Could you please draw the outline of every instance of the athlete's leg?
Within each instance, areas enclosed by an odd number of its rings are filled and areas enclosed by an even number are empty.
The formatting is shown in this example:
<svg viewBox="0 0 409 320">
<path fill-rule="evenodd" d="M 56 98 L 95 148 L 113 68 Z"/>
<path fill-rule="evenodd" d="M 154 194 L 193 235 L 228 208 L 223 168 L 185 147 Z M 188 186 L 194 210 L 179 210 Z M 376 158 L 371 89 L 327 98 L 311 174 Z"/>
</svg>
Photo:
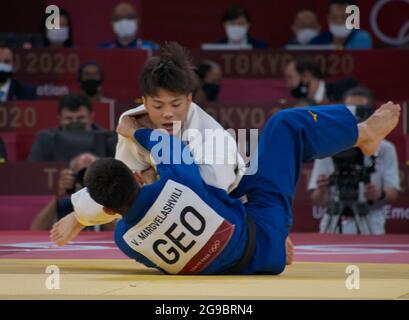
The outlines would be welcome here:
<svg viewBox="0 0 409 320">
<path fill-rule="evenodd" d="M 254 175 L 244 176 L 237 189 L 232 192 L 233 196 L 247 195 L 249 201 L 246 205 L 247 212 L 253 216 L 256 226 L 257 243 L 254 257 L 243 273 L 264 272 L 280 273 L 284 270 L 286 259 L 286 241 L 292 221 L 291 209 L 296 185 L 303 161 L 332 155 L 354 146 L 358 146 L 367 153 L 376 151 L 374 144 L 383 139 L 398 123 L 400 107 L 396 105 L 392 106 L 387 104 L 381 107 L 379 111 L 364 123 L 358 126 L 354 117 L 344 105 L 291 109 L 280 112 L 269 120 L 264 129 L 260 141 L 257 155 L 258 169 Z M 371 149 L 364 149 L 369 145 Z"/>
<path fill-rule="evenodd" d="M 366 153 L 375 152 L 380 142 L 397 124 L 399 118 L 400 106 L 389 103 L 384 105 L 364 123 L 358 125 L 354 116 L 344 105 L 338 105 L 288 109 L 280 112 L 270 119 L 263 130 L 258 148 L 250 167 L 250 171 L 256 166 L 255 174 L 245 175 L 237 188 L 232 192 L 232 196 L 238 197 L 247 194 L 250 203 L 254 203 L 258 207 L 266 207 L 270 203 L 270 193 L 278 193 L 287 197 L 292 202 L 303 161 L 330 156 L 357 145 Z M 288 226 L 292 223 L 290 215 L 287 219 Z"/>
</svg>

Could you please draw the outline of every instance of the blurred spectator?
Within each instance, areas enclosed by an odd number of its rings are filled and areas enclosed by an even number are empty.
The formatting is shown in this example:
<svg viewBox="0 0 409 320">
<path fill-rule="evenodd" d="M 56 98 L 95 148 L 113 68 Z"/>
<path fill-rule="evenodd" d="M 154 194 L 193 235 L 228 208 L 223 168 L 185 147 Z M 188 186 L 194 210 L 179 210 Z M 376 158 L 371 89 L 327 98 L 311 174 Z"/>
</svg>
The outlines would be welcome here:
<svg viewBox="0 0 409 320">
<path fill-rule="evenodd" d="M 205 60 L 198 65 L 196 69 L 196 74 L 198 75 L 199 81 L 198 87 L 194 94 L 194 102 L 200 105 L 206 102 L 212 102 L 217 101 L 220 89 L 220 83 L 222 79 L 222 71 L 220 66 L 215 61 Z"/>
<path fill-rule="evenodd" d="M 113 156 L 115 151 L 116 141 L 116 134 L 99 127 L 94 123 L 94 114 L 91 102 L 89 98 L 85 96 L 77 94 L 68 94 L 60 99 L 58 114 L 59 128 L 54 128 L 46 129 L 37 133 L 35 140 L 28 158 L 29 161 L 68 161 L 73 157 L 84 152 L 91 152 L 99 156 Z"/>
<path fill-rule="evenodd" d="M 84 94 L 90 98 L 92 103 L 102 102 L 103 103 L 112 103 L 115 101 L 103 96 L 101 93 L 101 87 L 104 80 L 104 73 L 101 65 L 94 61 L 86 61 L 79 67 L 78 74 L 78 81 L 82 90 Z"/>
<path fill-rule="evenodd" d="M 74 211 L 70 196 L 75 192 L 84 187 L 84 181 L 83 181 L 86 169 L 95 161 L 98 160 L 96 156 L 90 153 L 84 153 L 77 156 L 70 161 L 69 167 L 60 171 L 57 186 L 56 194 L 51 200 L 38 214 L 34 219 L 31 226 L 31 230 L 50 230 L 53 224 L 70 213 Z M 99 230 L 101 227 L 105 230 L 113 230 L 113 224 L 106 225 L 93 227 L 92 229 Z"/>
<path fill-rule="evenodd" d="M 224 14 L 222 21 L 226 35 L 226 38 L 218 41 L 217 43 L 231 44 L 244 47 L 249 46 L 254 49 L 263 48 L 267 48 L 267 43 L 263 41 L 257 40 L 249 36 L 248 32 L 250 27 L 250 17 L 246 10 L 242 6 L 234 5 L 230 6 Z"/>
<path fill-rule="evenodd" d="M 112 15 L 112 27 L 116 37 L 115 41 L 105 43 L 100 46 L 103 48 L 125 48 L 148 49 L 159 49 L 159 45 L 151 41 L 139 39 L 136 36 L 138 29 L 138 21 L 135 9 L 131 3 L 119 3 L 114 7 Z"/>
<path fill-rule="evenodd" d="M 12 100 L 33 100 L 37 98 L 36 92 L 36 88 L 31 85 L 23 83 L 13 78 L 14 64 L 14 55 L 12 50 L 8 47 L 0 46 L 0 102 Z"/>
<path fill-rule="evenodd" d="M 307 98 L 312 100 L 318 104 L 341 100 L 346 91 L 358 85 L 355 79 L 349 77 L 335 81 L 330 83 L 325 81 L 322 74 L 318 63 L 310 59 L 298 58 L 299 59 L 290 60 L 284 68 L 284 74 L 287 82 L 287 86 L 295 99 L 303 99 Z"/>
<path fill-rule="evenodd" d="M 43 38 L 44 46 L 50 48 L 70 48 L 74 46 L 73 37 L 73 29 L 71 17 L 68 11 L 60 7 L 60 29 L 48 29 L 45 24 L 48 16 L 52 13 L 46 15 L 43 20 L 41 27 L 41 31 Z"/>
<path fill-rule="evenodd" d="M 361 29 L 346 29 L 346 20 L 348 16 L 346 12 L 347 6 L 357 4 L 352 0 L 329 0 L 328 5 L 328 21 L 329 31 L 320 34 L 313 42 L 313 44 L 326 45 L 334 45 L 336 49 L 368 49 L 372 48 L 372 39 L 369 33 Z"/>
<path fill-rule="evenodd" d="M 6 162 L 7 160 L 7 155 L 6 148 L 3 141 L 1 137 L 0 138 L 0 164 Z"/>
<path fill-rule="evenodd" d="M 287 44 L 291 45 L 310 45 L 315 39 L 319 34 L 321 27 L 319 23 L 316 15 L 313 11 L 309 10 L 300 10 L 296 15 L 294 19 L 293 24 L 291 28 L 295 38 Z"/>
<path fill-rule="evenodd" d="M 357 86 L 349 90 L 345 93 L 343 101 L 346 105 L 359 106 L 367 106 L 374 110 L 375 110 L 376 106 L 376 102 L 374 97 L 370 90 L 365 87 L 361 86 Z"/>
<path fill-rule="evenodd" d="M 383 205 L 395 202 L 398 198 L 400 186 L 398 161 L 395 145 L 383 139 L 378 150 L 375 155 L 376 159 L 375 172 L 371 174 L 370 183 L 364 185 L 363 188 L 359 188 L 359 199 L 363 199 L 369 205 L 367 217 L 370 233 L 379 235 L 385 233 L 385 215 L 382 209 Z M 333 195 L 330 188 L 330 176 L 335 170 L 333 158 L 326 158 L 315 160 L 308 188 L 311 192 L 311 198 L 314 204 L 324 207 L 327 207 L 333 199 Z M 361 87 L 357 87 L 350 90 L 345 94 L 344 103 L 355 108 L 361 107 L 375 110 L 375 100 L 372 94 L 368 89 Z M 346 215 L 342 219 L 341 223 L 342 227 L 341 233 L 355 234 L 358 232 L 354 217 Z M 320 232 L 324 232 L 329 221 L 330 217 L 327 213 L 321 218 L 320 228 Z M 371 157 L 364 157 L 365 166 L 371 163 Z"/>
</svg>

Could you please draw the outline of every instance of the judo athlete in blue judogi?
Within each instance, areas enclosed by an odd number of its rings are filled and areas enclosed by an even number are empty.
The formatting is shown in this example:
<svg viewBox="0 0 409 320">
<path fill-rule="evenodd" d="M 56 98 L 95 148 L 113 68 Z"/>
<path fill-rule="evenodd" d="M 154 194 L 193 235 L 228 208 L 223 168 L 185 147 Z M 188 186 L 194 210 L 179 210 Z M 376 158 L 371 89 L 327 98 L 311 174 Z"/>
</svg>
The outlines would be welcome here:
<svg viewBox="0 0 409 320">
<path fill-rule="evenodd" d="M 400 106 L 389 103 L 384 105 L 364 123 L 358 125 L 354 116 L 344 105 L 336 105 L 282 110 L 270 119 L 263 130 L 258 149 L 250 165 L 257 163 L 258 168 L 254 175 L 245 175 L 236 189 L 230 195 L 220 189 L 204 184 L 196 163 L 184 161 L 183 154 L 189 154 L 189 149 L 178 138 L 149 129 L 139 129 L 133 133 L 136 141 L 152 153 L 160 180 L 148 185 L 142 185 L 140 174 L 136 177 L 124 163 L 114 159 L 102 159 L 97 161 L 88 169 L 85 179 L 85 184 L 92 198 L 104 207 L 105 212 L 111 214 L 120 213 L 123 217 L 116 225 L 115 240 L 119 248 L 132 259 L 170 274 L 244 274 L 263 273 L 278 274 L 284 271 L 286 260 L 285 242 L 292 222 L 291 208 L 303 161 L 330 156 L 357 145 L 366 154 L 375 152 L 378 144 L 398 123 Z M 161 155 L 166 152 L 171 161 L 159 161 L 158 153 L 153 152 L 159 143 L 166 146 Z M 244 205 L 238 198 L 247 194 L 248 202 Z"/>
</svg>

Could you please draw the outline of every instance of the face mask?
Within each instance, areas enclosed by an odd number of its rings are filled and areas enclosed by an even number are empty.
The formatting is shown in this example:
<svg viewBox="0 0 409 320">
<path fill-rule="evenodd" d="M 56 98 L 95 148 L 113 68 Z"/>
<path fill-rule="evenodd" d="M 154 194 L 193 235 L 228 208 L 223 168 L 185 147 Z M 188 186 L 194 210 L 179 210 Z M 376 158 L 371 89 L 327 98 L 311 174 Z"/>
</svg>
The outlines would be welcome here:
<svg viewBox="0 0 409 320">
<path fill-rule="evenodd" d="M 90 79 L 88 80 L 84 80 L 80 81 L 80 85 L 83 90 L 85 91 L 88 96 L 92 96 L 91 97 L 96 95 L 98 87 L 101 85 L 101 80 Z"/>
<path fill-rule="evenodd" d="M 13 68 L 12 70 L 12 65 L 6 63 L 0 62 L 0 83 L 5 83 L 10 77 L 11 79 Z"/>
<path fill-rule="evenodd" d="M 215 101 L 217 100 L 220 89 L 220 87 L 218 84 L 210 83 L 204 83 L 202 87 L 202 89 L 204 92 L 206 96 L 207 100 L 211 101 Z"/>
<path fill-rule="evenodd" d="M 113 23 L 114 31 L 118 37 L 132 37 L 136 35 L 138 24 L 137 26 L 137 21 L 133 19 L 123 19 Z"/>
<path fill-rule="evenodd" d="M 302 29 L 298 31 L 297 30 L 296 38 L 299 43 L 304 45 L 308 43 L 315 37 L 318 35 L 318 31 L 314 29 Z"/>
<path fill-rule="evenodd" d="M 59 29 L 47 29 L 47 31 L 46 35 L 48 40 L 52 43 L 60 44 L 68 40 L 69 36 L 69 28 L 67 27 L 62 27 Z"/>
<path fill-rule="evenodd" d="M 227 26 L 225 29 L 225 31 L 229 40 L 234 41 L 239 41 L 243 40 L 246 36 L 247 34 L 248 28 L 244 26 Z"/>
<path fill-rule="evenodd" d="M 330 33 L 331 32 L 335 38 L 347 38 L 350 33 L 351 33 L 352 29 L 350 30 L 345 27 L 345 25 L 331 24 L 329 26 Z"/>
<path fill-rule="evenodd" d="M 299 84 L 299 85 L 291 90 L 291 94 L 296 98 L 300 99 L 305 98 L 307 98 L 308 94 L 309 86 L 308 84 L 304 84 L 301 80 Z"/>
<path fill-rule="evenodd" d="M 64 130 L 71 131 L 84 131 L 85 129 L 85 125 L 84 123 L 80 121 L 75 121 L 77 122 L 71 122 L 63 126 Z"/>
<path fill-rule="evenodd" d="M 350 111 L 355 117 L 358 123 L 360 123 L 366 120 L 374 113 L 375 109 L 376 108 L 369 106 L 371 105 L 347 105 L 347 107 Z"/>
</svg>

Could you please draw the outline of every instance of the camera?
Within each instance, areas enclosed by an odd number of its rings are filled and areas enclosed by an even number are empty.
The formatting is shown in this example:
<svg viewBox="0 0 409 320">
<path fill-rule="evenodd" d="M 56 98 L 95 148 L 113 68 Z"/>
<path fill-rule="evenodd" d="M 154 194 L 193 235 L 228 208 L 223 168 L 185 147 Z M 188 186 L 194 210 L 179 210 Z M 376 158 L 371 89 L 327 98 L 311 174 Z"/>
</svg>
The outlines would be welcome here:
<svg viewBox="0 0 409 320">
<path fill-rule="evenodd" d="M 365 184 L 370 183 L 370 175 L 375 172 L 375 162 L 376 158 L 373 155 L 371 158 L 372 162 L 369 166 L 365 165 L 364 156 L 360 149 L 356 147 L 352 148 L 337 154 L 332 157 L 334 163 L 335 171 L 330 177 L 330 186 L 334 186 L 337 194 L 335 195 L 336 201 L 349 202 L 354 202 L 359 200 L 359 187 L 361 181 Z M 355 106 L 348 106 L 349 110 L 353 113 L 358 123 L 367 120 L 374 112 L 374 108 L 367 105 L 357 105 Z"/>
<path fill-rule="evenodd" d="M 330 186 L 334 186 L 337 192 L 336 200 L 346 202 L 353 202 L 359 200 L 359 187 L 361 181 L 365 184 L 370 183 L 370 175 L 375 172 L 375 157 L 371 157 L 372 163 L 368 166 L 364 164 L 364 156 L 359 148 L 351 148 L 332 157 L 336 171 L 330 176 Z"/>
<path fill-rule="evenodd" d="M 371 163 L 367 166 L 364 161 L 364 156 L 359 148 L 352 148 L 333 156 L 335 170 L 329 179 L 332 193 L 330 203 L 326 211 L 330 217 L 325 228 L 325 232 L 334 233 L 338 231 L 342 232 L 342 228 L 341 217 L 353 217 L 355 221 L 359 233 L 364 234 L 370 234 L 371 232 L 366 218 L 369 211 L 370 202 L 365 202 L 360 199 L 360 183 L 369 184 L 371 175 L 375 170 L 375 156 L 371 156 Z"/>
<path fill-rule="evenodd" d="M 370 183 L 371 174 L 375 172 L 376 156 L 371 156 L 369 164 L 365 163 L 365 156 L 359 148 L 355 147 L 337 154 L 332 157 L 334 165 L 334 173 L 330 175 L 329 180 L 331 191 L 331 198 L 330 203 L 327 209 L 327 213 L 330 217 L 324 231 L 332 233 L 339 231 L 342 233 L 342 228 L 341 217 L 353 217 L 357 226 L 358 230 L 361 234 L 371 234 L 370 229 L 366 218 L 369 211 L 369 206 L 372 205 L 371 201 L 363 201 L 360 197 L 360 189 L 361 183 L 366 184 Z M 363 105 L 358 106 L 350 106 L 348 107 L 355 117 L 358 123 L 364 121 L 373 114 L 374 108 Z"/>
<path fill-rule="evenodd" d="M 74 180 L 73 187 L 69 189 L 66 190 L 67 195 L 68 194 L 72 194 L 76 192 L 77 190 L 76 186 L 79 185 L 82 189 L 84 186 L 84 179 L 87 168 L 83 168 L 77 172 L 73 173 Z"/>
<path fill-rule="evenodd" d="M 362 122 L 369 118 L 375 111 L 375 107 L 373 107 L 369 105 L 348 105 L 347 107 L 355 117 L 358 123 Z"/>
</svg>

